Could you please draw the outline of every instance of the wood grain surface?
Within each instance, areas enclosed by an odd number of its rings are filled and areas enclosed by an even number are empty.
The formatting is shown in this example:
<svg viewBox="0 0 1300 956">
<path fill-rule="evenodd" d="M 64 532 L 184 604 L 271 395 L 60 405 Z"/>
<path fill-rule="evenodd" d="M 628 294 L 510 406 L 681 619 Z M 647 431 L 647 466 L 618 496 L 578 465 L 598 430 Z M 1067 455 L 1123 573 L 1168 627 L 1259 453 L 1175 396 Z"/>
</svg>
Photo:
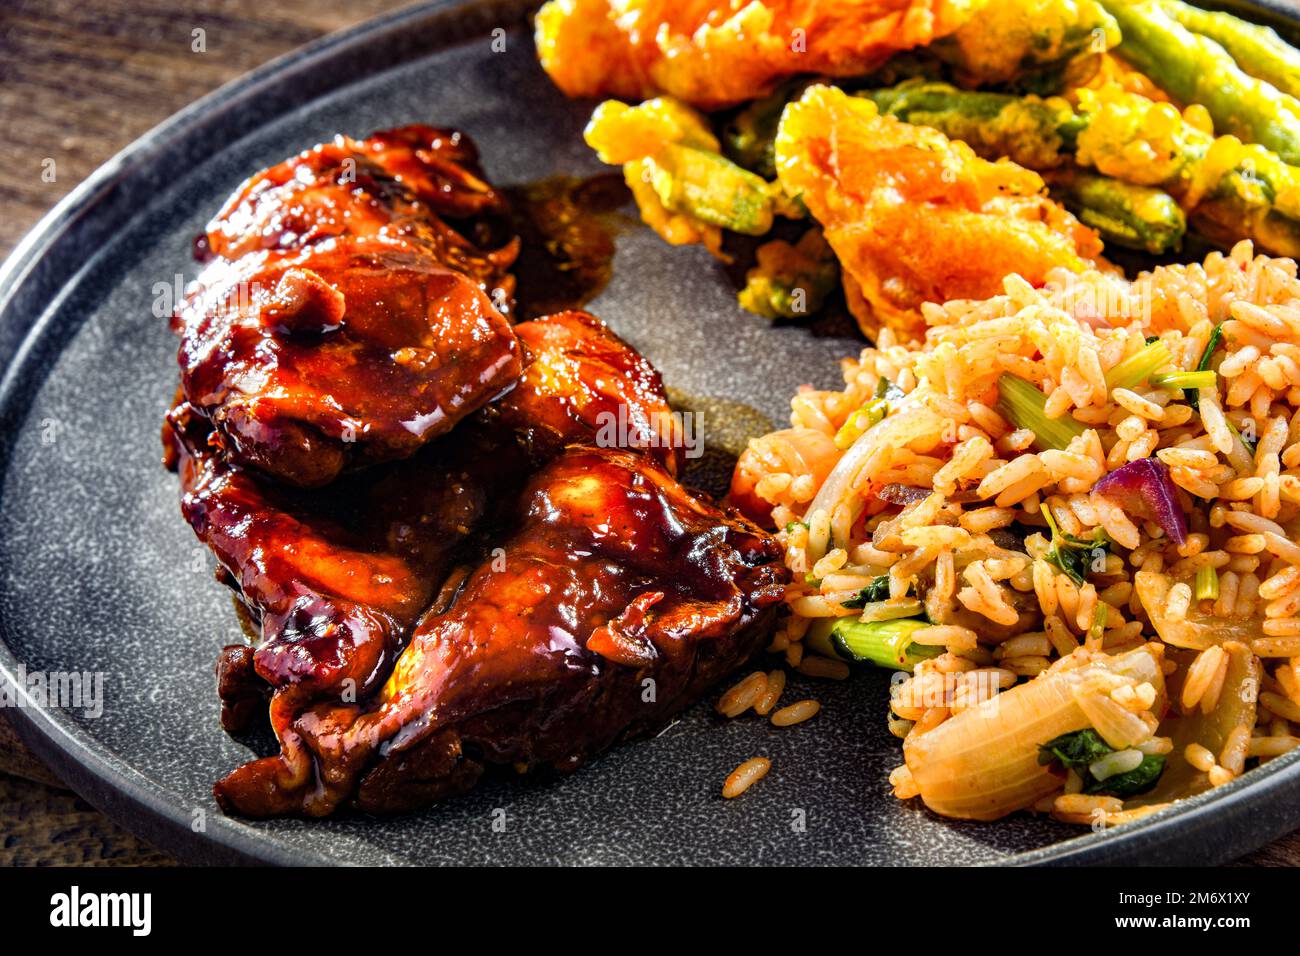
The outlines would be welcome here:
<svg viewBox="0 0 1300 956">
<path fill-rule="evenodd" d="M 64 195 L 127 144 L 175 112 L 224 83 L 304 43 L 403 5 L 389 0 L 0 0 L 0 166 L 7 174 L 0 177 L 0 259 Z M 5 715 L 0 711 L 0 865 L 159 865 L 172 861 L 78 799 L 18 741 Z M 203 52 L 195 51 L 196 30 L 201 30 Z"/>
<path fill-rule="evenodd" d="M 403 5 L 387 0 L 27 0 L 0 0 L 0 170 L 0 258 L 7 254 L 27 230 L 67 192 L 125 145 L 181 108 L 225 82 L 301 44 Z M 173 861 L 103 816 L 62 786 L 58 779 L 23 747 L 0 711 L 0 865 L 165 865 Z M 1300 865 L 1300 834 L 1294 834 L 1240 861 L 1239 865 Z M 203 51 L 195 51 L 195 31 L 202 31 Z"/>
</svg>

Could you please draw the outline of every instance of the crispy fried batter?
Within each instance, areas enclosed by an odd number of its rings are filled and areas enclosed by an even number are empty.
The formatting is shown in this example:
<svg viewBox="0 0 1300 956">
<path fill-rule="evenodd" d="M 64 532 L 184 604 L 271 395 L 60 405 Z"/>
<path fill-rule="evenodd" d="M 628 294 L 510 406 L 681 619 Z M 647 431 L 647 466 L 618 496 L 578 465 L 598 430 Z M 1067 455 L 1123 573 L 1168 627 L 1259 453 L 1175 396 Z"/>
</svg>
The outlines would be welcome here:
<svg viewBox="0 0 1300 956">
<path fill-rule="evenodd" d="M 1012 272 L 1039 286 L 1056 267 L 1077 271 L 1094 265 L 1102 247 L 1097 235 L 1045 196 L 1041 177 L 1006 160 L 994 163 L 978 158 L 964 143 L 950 141 L 938 131 L 879 116 L 874 104 L 826 86 L 816 86 L 786 110 L 775 145 L 780 182 L 791 196 L 800 196 L 819 222 L 842 264 L 848 300 L 865 334 L 874 338 L 883 323 L 905 340 L 922 336 L 925 326 L 919 311 L 922 302 L 966 298 L 986 298 L 1002 291 L 1004 277 Z"/>
<path fill-rule="evenodd" d="M 718 108 L 769 93 L 780 79 L 798 74 L 859 75 L 880 65 L 893 52 L 921 46 L 954 32 L 985 4 L 983 0 L 754 0 L 551 0 L 539 11 L 536 21 L 537 46 L 542 64 L 560 88 L 570 96 L 612 95 L 637 101 L 664 92 L 703 108 Z"/>
<path fill-rule="evenodd" d="M 672 245 L 701 244 L 717 257 L 722 258 L 722 231 L 719 226 L 703 222 L 688 212 L 670 210 L 664 206 L 653 185 L 657 167 L 655 156 L 668 144 L 679 143 L 716 152 L 720 150 L 720 144 L 701 115 L 670 97 L 657 97 L 632 108 L 613 99 L 597 107 L 584 133 L 584 138 L 604 163 L 622 164 L 625 179 L 643 219 L 659 236 Z"/>
</svg>

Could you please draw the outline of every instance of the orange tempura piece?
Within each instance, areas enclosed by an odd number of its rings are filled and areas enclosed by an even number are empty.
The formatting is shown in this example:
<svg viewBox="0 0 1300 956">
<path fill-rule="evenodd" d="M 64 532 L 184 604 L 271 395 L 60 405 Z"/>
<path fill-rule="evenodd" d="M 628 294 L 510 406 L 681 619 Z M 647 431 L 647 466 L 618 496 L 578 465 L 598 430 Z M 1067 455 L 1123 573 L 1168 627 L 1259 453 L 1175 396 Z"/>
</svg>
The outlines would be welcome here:
<svg viewBox="0 0 1300 956">
<path fill-rule="evenodd" d="M 987 0 L 670 0 L 549 0 L 536 15 L 536 42 L 541 63 L 557 85 L 569 96 L 614 96 L 635 101 L 665 93 L 701 108 L 714 109 L 769 94 L 780 80 L 799 74 L 858 76 L 879 66 L 895 52 L 919 47 L 952 33 L 968 21 Z"/>
<path fill-rule="evenodd" d="M 814 86 L 786 109 L 776 141 L 777 170 L 782 186 L 791 197 L 801 197 L 842 264 L 848 302 L 865 334 L 874 339 L 882 325 L 893 329 L 903 342 L 922 338 L 926 327 L 919 310 L 922 302 L 987 298 L 1002 293 L 1004 277 L 1014 272 L 1035 286 L 1044 284 L 1052 270 L 1098 268 L 1102 244 L 1097 234 L 1048 197 L 1040 175 L 1008 161 L 990 162 L 977 157 L 969 147 L 930 128 L 910 125 L 880 114 L 874 103 L 826 86 Z"/>
</svg>

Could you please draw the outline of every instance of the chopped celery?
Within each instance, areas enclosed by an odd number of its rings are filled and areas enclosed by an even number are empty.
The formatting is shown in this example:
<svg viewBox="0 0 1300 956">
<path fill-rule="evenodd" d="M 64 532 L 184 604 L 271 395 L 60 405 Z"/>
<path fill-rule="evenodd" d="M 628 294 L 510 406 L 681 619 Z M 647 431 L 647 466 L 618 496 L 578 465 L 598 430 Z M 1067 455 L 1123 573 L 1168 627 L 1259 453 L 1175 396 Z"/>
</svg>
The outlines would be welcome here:
<svg viewBox="0 0 1300 956">
<path fill-rule="evenodd" d="M 1071 441 L 1084 433 L 1086 427 L 1068 415 L 1053 419 L 1047 417 L 1044 411 L 1047 397 L 1031 383 L 1010 374 L 1002 374 L 998 380 L 1000 407 L 1017 428 L 1027 428 L 1034 432 L 1037 444 L 1041 450 L 1052 449 L 1065 450 Z"/>
<path fill-rule="evenodd" d="M 802 642 L 804 649 L 825 657 L 838 658 L 839 654 L 832 643 L 831 634 L 837 619 L 827 618 L 817 618 L 809 627 Z"/>
<path fill-rule="evenodd" d="M 1145 383 L 1163 367 L 1172 361 L 1172 356 L 1167 345 L 1161 339 L 1148 344 L 1145 348 L 1114 366 L 1105 376 L 1108 389 L 1123 388 L 1132 389 Z"/>
<path fill-rule="evenodd" d="M 1217 600 L 1220 593 L 1218 573 L 1214 567 L 1207 565 L 1198 569 L 1195 580 L 1195 600 Z"/>
<path fill-rule="evenodd" d="M 864 622 L 851 617 L 837 619 L 830 632 L 830 642 L 839 657 L 852 662 L 871 663 L 882 667 L 911 672 L 921 661 L 938 656 L 944 651 L 942 647 L 912 644 L 911 635 L 916 631 L 929 625 L 926 621 L 914 618 L 872 622 Z"/>
<path fill-rule="evenodd" d="M 1200 388 L 1213 388 L 1217 386 L 1217 373 L 1211 370 L 1198 371 L 1161 373 L 1151 376 L 1149 382 L 1154 386 L 1162 388 L 1194 390 Z"/>
</svg>

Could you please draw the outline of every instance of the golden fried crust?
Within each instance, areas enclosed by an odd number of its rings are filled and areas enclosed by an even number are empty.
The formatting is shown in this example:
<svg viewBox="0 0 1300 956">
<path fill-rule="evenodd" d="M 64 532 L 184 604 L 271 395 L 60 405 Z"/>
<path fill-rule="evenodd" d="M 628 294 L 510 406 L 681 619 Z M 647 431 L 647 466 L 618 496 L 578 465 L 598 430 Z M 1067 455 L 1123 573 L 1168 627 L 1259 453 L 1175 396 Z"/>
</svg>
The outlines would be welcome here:
<svg viewBox="0 0 1300 956">
<path fill-rule="evenodd" d="M 788 195 L 802 196 L 843 266 L 849 301 L 865 333 L 873 337 L 883 322 L 905 341 L 922 337 L 925 325 L 919 311 L 922 302 L 991 297 L 1002 292 L 1004 276 L 1016 272 L 1032 284 L 1042 285 L 1053 268 L 1080 270 L 1094 266 L 1102 247 L 1097 235 L 1044 195 L 1043 180 L 1035 173 L 1007 161 L 991 163 L 977 157 L 964 143 L 950 141 L 937 131 L 879 116 L 873 103 L 819 85 L 786 110 L 776 144 L 778 175 Z"/>
<path fill-rule="evenodd" d="M 751 0 L 551 0 L 537 13 L 536 35 L 540 61 L 557 85 L 569 96 L 609 95 L 635 100 L 666 93 L 707 110 L 768 94 L 781 79 L 798 74 L 857 75 L 875 68 L 894 52 L 925 45 L 960 28 L 987 0 Z"/>
</svg>

